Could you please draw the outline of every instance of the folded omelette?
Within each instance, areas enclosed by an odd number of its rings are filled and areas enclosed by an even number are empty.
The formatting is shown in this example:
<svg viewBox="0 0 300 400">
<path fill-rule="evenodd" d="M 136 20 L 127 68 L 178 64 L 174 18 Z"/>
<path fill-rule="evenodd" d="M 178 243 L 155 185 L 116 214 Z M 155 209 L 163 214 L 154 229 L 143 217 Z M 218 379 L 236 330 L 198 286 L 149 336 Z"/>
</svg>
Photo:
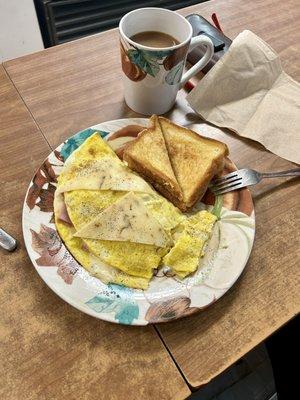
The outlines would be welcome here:
<svg viewBox="0 0 300 400">
<path fill-rule="evenodd" d="M 96 132 L 84 142 L 67 160 L 59 177 L 54 200 L 55 223 L 60 236 L 71 253 L 86 270 L 106 283 L 115 283 L 135 288 L 146 289 L 153 274 L 163 261 L 181 278 L 196 270 L 201 252 L 208 238 L 216 218 L 206 211 L 196 214 L 191 221 L 171 203 L 154 191 L 150 185 L 126 166 L 103 139 Z"/>
</svg>

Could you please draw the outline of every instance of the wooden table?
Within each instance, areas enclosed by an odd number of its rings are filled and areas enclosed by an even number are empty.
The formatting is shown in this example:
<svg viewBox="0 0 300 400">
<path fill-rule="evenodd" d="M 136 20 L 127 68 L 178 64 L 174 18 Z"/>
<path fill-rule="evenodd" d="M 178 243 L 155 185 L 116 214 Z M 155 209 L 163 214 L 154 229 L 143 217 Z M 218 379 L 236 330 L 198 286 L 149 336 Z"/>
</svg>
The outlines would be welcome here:
<svg viewBox="0 0 300 400">
<path fill-rule="evenodd" d="M 143 327 L 131 327 L 119 326 L 94 319 L 74 309 L 56 296 L 39 278 L 28 259 L 22 239 L 21 226 L 21 210 L 26 188 L 35 169 L 52 149 L 76 131 L 103 121 L 137 115 L 126 106 L 123 100 L 117 40 L 117 32 L 113 30 L 4 63 L 0 68 L 0 157 L 1 225 L 21 241 L 19 249 L 11 255 L 0 251 L 0 340 L 0 398 L 5 400 L 28 399 L 117 399 L 125 396 L 131 399 L 184 399 L 193 390 L 209 381 L 258 344 L 293 317 L 299 310 L 299 285 L 297 281 L 297 250 L 299 246 L 299 189 L 294 180 L 265 181 L 252 189 L 255 205 L 257 225 L 255 246 L 244 273 L 235 286 L 221 299 L 202 313 L 164 325 Z M 299 2 L 274 0 L 213 0 L 181 11 L 185 15 L 196 11 L 209 18 L 212 12 L 217 12 L 224 31 L 232 38 L 245 28 L 251 29 L 269 43 L 281 56 L 284 69 L 295 79 L 300 79 Z M 266 151 L 258 144 L 218 130 L 213 136 L 229 144 L 232 159 L 239 165 L 265 170 L 291 168 L 293 164 Z M 169 115 L 175 121 L 186 124 L 198 120 L 186 103 L 182 92 L 176 105 Z"/>
</svg>

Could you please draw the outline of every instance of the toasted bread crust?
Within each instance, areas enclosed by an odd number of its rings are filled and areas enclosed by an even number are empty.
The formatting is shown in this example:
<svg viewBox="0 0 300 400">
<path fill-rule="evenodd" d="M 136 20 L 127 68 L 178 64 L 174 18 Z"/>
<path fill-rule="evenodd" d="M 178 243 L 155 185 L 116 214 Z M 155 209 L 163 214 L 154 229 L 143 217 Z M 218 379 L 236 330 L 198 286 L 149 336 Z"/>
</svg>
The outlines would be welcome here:
<svg viewBox="0 0 300 400">
<path fill-rule="evenodd" d="M 198 200 L 200 200 L 206 191 L 209 183 L 213 177 L 221 172 L 224 166 L 225 157 L 229 154 L 226 144 L 211 138 L 204 137 L 193 131 L 175 124 L 163 117 L 158 117 L 154 115 L 150 119 L 150 127 L 140 132 L 138 138 L 127 145 L 124 154 L 124 159 L 128 164 L 129 167 L 137 172 L 142 176 L 165 197 L 169 200 L 182 211 L 184 212 L 192 208 Z M 151 146 L 151 141 L 152 137 L 159 156 L 157 164 L 155 158 L 147 157 L 144 152 L 150 150 L 147 146 Z M 207 145 L 208 158 L 203 159 L 201 155 Z M 168 158 L 167 161 L 165 154 L 160 153 L 162 147 Z M 200 153 L 197 152 L 197 147 L 200 148 Z M 199 174 L 196 173 L 199 167 Z M 156 132 L 156 135 L 150 136 Z"/>
<path fill-rule="evenodd" d="M 184 135 L 188 135 L 192 138 L 200 142 L 204 140 L 213 143 L 218 146 L 223 148 L 224 153 L 224 157 L 228 156 L 229 152 L 228 148 L 226 144 L 215 139 L 207 137 L 205 137 L 194 131 L 184 127 L 177 125 L 171 121 L 164 117 L 159 116 L 158 119 L 160 121 L 162 120 L 170 126 L 174 127 L 174 129 L 180 130 L 184 132 Z"/>
<path fill-rule="evenodd" d="M 228 148 L 225 144 L 214 139 L 203 137 L 197 133 L 186 128 L 178 126 L 167 119 L 163 117 L 159 117 L 159 122 L 173 129 L 177 132 L 181 132 L 184 137 L 188 137 L 203 145 L 204 143 L 211 144 L 219 148 L 220 152 L 218 156 L 212 159 L 211 167 L 207 170 L 206 170 L 204 175 L 200 175 L 196 182 L 191 182 L 191 185 L 194 185 L 193 189 L 189 195 L 185 196 L 184 203 L 187 210 L 193 207 L 198 200 L 200 200 L 206 191 L 209 183 L 213 176 L 221 172 L 224 166 L 224 159 L 228 154 Z M 170 160 L 177 179 L 178 181 L 178 176 L 176 173 L 176 168 L 174 164 L 174 157 L 181 156 L 175 152 L 177 150 L 168 145 L 168 143 L 165 136 L 166 142 Z M 161 125 L 163 134 L 165 135 L 162 125 Z M 188 175 L 185 179 L 189 179 Z M 182 191 L 184 189 L 181 187 Z M 184 190 L 183 193 L 185 195 Z"/>
<path fill-rule="evenodd" d="M 206 170 L 204 174 L 199 173 L 199 176 L 196 177 L 196 181 L 190 181 L 189 189 L 191 187 L 193 188 L 187 194 L 182 186 L 181 187 L 183 192 L 185 205 L 187 209 L 191 209 L 194 205 L 204 194 L 212 177 L 217 174 L 223 169 L 225 156 L 228 154 L 228 149 L 225 144 L 214 139 L 204 137 L 189 129 L 181 127 L 162 117 L 158 117 L 169 153 L 169 157 L 176 177 L 179 183 L 181 182 L 180 177 L 184 162 L 188 167 L 195 169 L 195 159 L 197 161 L 197 145 L 205 146 L 207 145 L 211 146 L 212 145 L 219 150 L 219 155 L 212 156 L 210 168 Z M 184 144 L 185 142 L 184 138 L 188 138 L 193 142 L 195 142 L 195 150 L 188 151 Z M 174 138 L 168 136 L 166 129 L 169 129 L 175 133 Z M 177 157 L 181 158 L 182 164 L 181 162 L 178 171 L 178 166 L 174 161 Z M 186 173 L 184 179 L 187 181 L 192 178 Z M 180 143 L 180 137 L 181 133 L 183 138 L 182 143 Z M 189 157 L 191 157 L 191 162 L 189 163 Z M 183 148 L 179 148 L 181 144 Z"/>
<path fill-rule="evenodd" d="M 191 196 L 190 197 L 188 202 L 186 202 L 186 208 L 189 209 L 193 207 L 197 201 L 201 199 L 204 195 L 212 178 L 223 170 L 224 166 L 224 157 L 221 155 L 218 159 L 213 161 L 211 168 L 205 176 L 198 183 L 195 187 Z"/>
<path fill-rule="evenodd" d="M 225 162 L 225 156 L 227 156 L 228 152 L 227 145 L 226 147 L 227 152 L 226 150 L 216 158 L 213 161 L 211 167 L 195 187 L 189 199 L 186 203 L 186 205 L 188 209 L 193 207 L 197 201 L 201 199 L 205 193 L 212 178 L 222 172 Z"/>
<path fill-rule="evenodd" d="M 146 166 L 139 160 L 138 160 L 133 157 L 127 151 L 124 155 L 124 159 L 127 163 L 129 167 L 133 170 L 137 172 L 148 182 L 174 204 L 181 209 L 186 207 L 182 201 L 182 194 L 177 188 L 173 186 L 171 182 L 165 178 L 164 174 L 160 171 L 154 170 L 155 169 L 150 169 Z"/>
<path fill-rule="evenodd" d="M 122 158 L 127 162 L 129 167 L 139 173 L 168 199 L 172 199 L 172 203 L 177 198 L 179 203 L 182 201 L 183 197 L 182 193 L 175 176 L 169 159 L 165 143 L 158 120 L 158 117 L 155 115 L 150 118 L 150 127 L 140 132 L 138 138 L 127 145 Z M 150 141 L 154 134 L 157 134 L 154 138 L 155 144 L 159 146 L 158 152 L 161 156 L 162 163 L 165 170 L 156 166 L 155 160 L 144 156 L 144 151 L 149 151 L 149 149 L 144 147 L 145 142 Z M 161 150 L 164 153 L 160 153 Z"/>
</svg>

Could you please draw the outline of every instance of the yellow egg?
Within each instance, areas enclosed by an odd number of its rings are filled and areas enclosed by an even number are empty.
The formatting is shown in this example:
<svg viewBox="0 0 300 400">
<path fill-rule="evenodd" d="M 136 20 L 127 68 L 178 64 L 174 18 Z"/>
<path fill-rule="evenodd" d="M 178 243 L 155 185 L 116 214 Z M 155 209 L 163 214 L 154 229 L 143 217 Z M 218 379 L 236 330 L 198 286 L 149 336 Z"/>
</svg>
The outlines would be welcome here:
<svg viewBox="0 0 300 400">
<path fill-rule="evenodd" d="M 183 215 L 174 205 L 154 191 L 141 177 L 129 170 L 108 145 L 98 134 L 94 134 L 85 141 L 68 159 L 58 180 L 57 190 L 55 194 L 55 213 L 56 225 L 59 233 L 70 251 L 81 265 L 104 282 L 112 282 L 136 288 L 146 289 L 148 285 L 154 270 L 160 266 L 163 258 L 164 263 L 171 267 L 179 277 L 183 278 L 195 270 L 204 247 L 210 235 L 216 217 L 206 211 L 202 211 L 189 218 Z M 96 218 L 103 211 L 131 191 L 141 199 L 149 212 L 160 224 L 163 229 L 174 238 L 174 247 L 164 248 L 147 244 L 130 242 L 81 238 L 72 236 L 84 226 Z M 57 210 L 61 210 L 64 203 L 73 226 L 60 220 Z"/>
<path fill-rule="evenodd" d="M 146 289 L 148 286 L 150 278 L 148 279 L 132 276 L 125 273 L 104 263 L 96 257 L 93 257 L 82 239 L 73 236 L 76 231 L 75 228 L 56 218 L 56 226 L 59 233 L 64 242 L 71 253 L 82 266 L 93 275 L 99 278 L 105 283 L 114 283 L 138 289 Z"/>
<path fill-rule="evenodd" d="M 163 250 L 152 245 L 125 242 L 84 239 L 91 252 L 105 262 L 131 275 L 147 278 L 151 277 L 153 273 L 153 269 L 158 267 L 162 256 L 169 249 Z M 87 223 L 94 219 L 100 212 L 124 196 L 127 192 L 107 191 L 100 191 L 79 190 L 64 193 L 65 200 L 69 215 L 77 231 Z M 141 194 L 135 193 L 141 198 L 148 209 L 158 220 L 165 229 L 169 231 L 185 218 L 180 211 L 165 199 L 158 195 Z"/>
<path fill-rule="evenodd" d="M 178 234 L 176 238 L 174 247 L 172 247 L 169 253 L 163 259 L 164 264 L 171 268 L 181 279 L 198 269 L 199 259 L 203 254 L 203 250 L 205 245 L 209 239 L 216 219 L 216 216 L 205 210 L 203 210 L 188 218 L 180 224 L 177 230 Z"/>
</svg>

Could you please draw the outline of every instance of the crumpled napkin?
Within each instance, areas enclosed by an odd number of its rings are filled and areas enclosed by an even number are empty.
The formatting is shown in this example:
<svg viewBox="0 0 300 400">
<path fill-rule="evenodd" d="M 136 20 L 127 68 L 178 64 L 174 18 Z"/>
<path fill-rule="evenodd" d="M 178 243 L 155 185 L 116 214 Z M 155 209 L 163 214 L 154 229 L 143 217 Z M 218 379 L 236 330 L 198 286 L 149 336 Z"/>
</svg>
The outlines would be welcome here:
<svg viewBox="0 0 300 400">
<path fill-rule="evenodd" d="M 300 163 L 300 84 L 294 80 L 283 71 L 279 57 L 271 47 L 251 31 L 245 30 L 236 37 L 228 51 L 189 94 L 187 100 L 192 108 L 204 119 L 215 125 L 228 128 L 240 135 L 257 141 L 264 145 L 270 151 L 292 162 Z"/>
</svg>

